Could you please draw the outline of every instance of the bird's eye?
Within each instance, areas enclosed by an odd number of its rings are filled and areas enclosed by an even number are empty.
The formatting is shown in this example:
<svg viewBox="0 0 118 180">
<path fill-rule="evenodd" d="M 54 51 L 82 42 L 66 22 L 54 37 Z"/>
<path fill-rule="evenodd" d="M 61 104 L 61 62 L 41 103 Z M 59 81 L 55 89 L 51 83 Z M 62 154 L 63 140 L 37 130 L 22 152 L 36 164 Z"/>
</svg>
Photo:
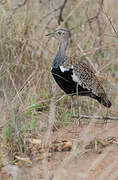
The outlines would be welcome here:
<svg viewBox="0 0 118 180">
<path fill-rule="evenodd" d="M 61 35 L 61 32 L 58 32 L 59 35 Z"/>
</svg>

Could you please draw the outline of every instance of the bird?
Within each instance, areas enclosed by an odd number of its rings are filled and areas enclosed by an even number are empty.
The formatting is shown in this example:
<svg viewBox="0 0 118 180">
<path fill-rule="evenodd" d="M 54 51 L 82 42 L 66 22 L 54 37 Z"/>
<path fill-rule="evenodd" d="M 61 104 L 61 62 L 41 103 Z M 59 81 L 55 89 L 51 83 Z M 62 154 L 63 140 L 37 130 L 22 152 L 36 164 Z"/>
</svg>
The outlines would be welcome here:
<svg viewBox="0 0 118 180">
<path fill-rule="evenodd" d="M 66 50 L 68 46 L 70 37 L 70 31 L 65 29 L 57 29 L 52 32 L 45 35 L 47 36 L 56 38 L 59 42 L 59 48 L 53 60 L 51 67 L 51 72 L 56 82 L 63 91 L 67 94 L 71 96 L 73 103 L 73 97 L 74 95 L 83 96 L 87 96 L 96 100 L 101 104 L 108 108 L 110 108 L 112 104 L 111 103 L 107 96 L 107 95 L 101 83 L 97 77 L 95 73 L 88 63 L 86 63 L 81 59 L 78 60 L 77 57 L 68 57 L 66 54 Z M 74 117 L 73 110 L 72 112 L 72 113 Z"/>
</svg>

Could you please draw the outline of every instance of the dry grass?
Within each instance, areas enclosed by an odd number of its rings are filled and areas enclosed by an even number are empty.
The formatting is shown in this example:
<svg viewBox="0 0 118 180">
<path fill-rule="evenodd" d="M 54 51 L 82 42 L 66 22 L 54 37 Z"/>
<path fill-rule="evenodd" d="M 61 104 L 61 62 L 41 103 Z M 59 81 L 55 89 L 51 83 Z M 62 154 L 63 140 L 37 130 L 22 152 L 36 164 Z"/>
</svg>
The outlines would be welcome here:
<svg viewBox="0 0 118 180">
<path fill-rule="evenodd" d="M 68 0 L 65 5 L 64 9 L 60 8 L 63 2 L 58 0 L 55 1 L 51 0 L 38 1 L 40 0 L 18 1 L 2 0 L 0 3 L 0 81 L 0 112 L 1 116 L 0 119 L 1 135 L 3 144 L 7 147 L 14 161 L 14 153 L 18 152 L 27 156 L 26 143 L 27 137 L 41 136 L 44 148 L 49 143 L 52 135 L 54 121 L 57 127 L 62 128 L 72 123 L 70 108 L 70 98 L 66 95 L 58 88 L 53 79 L 50 72 L 50 66 L 58 46 L 57 42 L 52 39 L 46 39 L 45 34 L 58 27 L 61 27 L 71 29 L 71 36 L 70 49 L 68 49 L 68 55 L 70 56 L 74 54 L 80 58 L 85 56 L 94 68 L 97 74 L 104 86 L 113 105 L 108 111 L 95 101 L 85 97 L 82 97 L 82 114 L 100 116 L 118 116 L 118 39 L 117 35 L 118 23 L 117 19 L 118 15 L 117 9 L 118 3 L 116 0 L 104 0 L 104 10 L 100 10 L 100 1 L 89 0 L 85 1 L 79 0 L 74 1 Z M 64 170 L 64 166 L 77 156 L 82 156 L 85 151 L 85 146 L 95 137 L 90 133 L 96 121 L 92 119 L 86 128 L 84 128 L 80 138 L 83 144 L 78 151 L 77 141 L 74 143 L 71 154 L 65 158 L 59 168 L 57 168 L 54 178 L 58 177 L 59 172 Z M 44 179 L 49 179 L 50 175 L 46 173 L 48 170 L 46 157 L 42 164 Z M 112 167 L 117 166 L 115 161 L 112 165 L 101 174 L 101 179 L 103 179 Z M 85 176 L 89 177 L 89 170 L 86 171 Z M 115 171 L 112 180 L 117 174 Z M 62 19 L 59 19 L 61 12 Z M 86 124 L 87 120 L 83 120 Z M 68 172 L 64 172 L 63 173 L 68 174 Z M 44 136 L 42 136 L 42 131 Z"/>
</svg>

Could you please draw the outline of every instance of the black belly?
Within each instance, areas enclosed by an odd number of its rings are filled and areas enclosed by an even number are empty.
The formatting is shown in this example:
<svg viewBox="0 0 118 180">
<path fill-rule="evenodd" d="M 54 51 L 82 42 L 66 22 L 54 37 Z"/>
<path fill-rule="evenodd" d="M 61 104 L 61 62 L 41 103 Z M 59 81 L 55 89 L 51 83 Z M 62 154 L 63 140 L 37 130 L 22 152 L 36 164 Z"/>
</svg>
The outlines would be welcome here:
<svg viewBox="0 0 118 180">
<path fill-rule="evenodd" d="M 63 72 L 59 69 L 61 68 L 53 68 L 51 71 L 54 78 L 57 83 L 64 92 L 71 95 L 75 95 L 76 94 L 84 96 L 90 96 L 91 92 L 90 92 L 86 89 L 83 88 L 75 82 L 74 82 L 72 78 L 72 75 L 73 73 L 71 68 L 69 71 L 65 71 Z"/>
</svg>

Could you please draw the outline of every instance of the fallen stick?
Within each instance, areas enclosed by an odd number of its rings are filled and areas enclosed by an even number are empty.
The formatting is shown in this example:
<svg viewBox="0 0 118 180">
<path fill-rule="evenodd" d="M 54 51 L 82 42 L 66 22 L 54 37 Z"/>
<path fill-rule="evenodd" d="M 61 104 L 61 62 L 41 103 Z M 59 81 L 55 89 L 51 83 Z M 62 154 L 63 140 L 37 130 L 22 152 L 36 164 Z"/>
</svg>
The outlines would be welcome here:
<svg viewBox="0 0 118 180">
<path fill-rule="evenodd" d="M 101 119 L 106 120 L 118 120 L 118 117 L 113 117 L 107 116 L 109 117 L 105 116 L 107 117 L 103 116 L 89 116 L 85 115 L 81 115 L 79 116 L 72 116 L 72 118 L 77 118 L 82 119 L 86 118 L 84 119 L 99 119 L 103 120 Z"/>
</svg>

